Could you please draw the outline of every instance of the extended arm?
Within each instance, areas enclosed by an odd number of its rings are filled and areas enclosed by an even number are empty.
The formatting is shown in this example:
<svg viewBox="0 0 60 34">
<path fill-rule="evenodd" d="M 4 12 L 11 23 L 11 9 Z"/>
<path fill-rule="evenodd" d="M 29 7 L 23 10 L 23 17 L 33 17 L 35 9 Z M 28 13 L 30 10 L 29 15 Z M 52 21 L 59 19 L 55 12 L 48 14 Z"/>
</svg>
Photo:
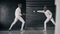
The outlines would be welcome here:
<svg viewBox="0 0 60 34">
<path fill-rule="evenodd" d="M 43 10 L 39 10 L 36 12 L 38 12 L 41 13 L 39 12 L 44 13 L 44 11 Z"/>
<path fill-rule="evenodd" d="M 41 13 L 39 12 L 44 13 L 44 10 L 38 10 L 37 12 L 38 12 Z M 35 10 L 32 12 L 36 12 Z"/>
</svg>

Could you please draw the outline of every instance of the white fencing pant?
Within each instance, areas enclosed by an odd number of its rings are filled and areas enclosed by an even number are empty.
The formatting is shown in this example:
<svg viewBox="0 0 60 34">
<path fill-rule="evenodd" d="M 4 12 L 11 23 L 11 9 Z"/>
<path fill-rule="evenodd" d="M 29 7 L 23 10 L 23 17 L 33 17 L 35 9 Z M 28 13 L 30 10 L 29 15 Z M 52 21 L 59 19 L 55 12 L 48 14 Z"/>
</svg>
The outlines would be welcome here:
<svg viewBox="0 0 60 34">
<path fill-rule="evenodd" d="M 15 23 L 19 20 L 22 22 L 21 31 L 22 31 L 25 23 L 24 19 L 20 16 L 17 17 L 16 16 L 9 29 L 10 31 L 11 29 Z"/>
<path fill-rule="evenodd" d="M 56 25 L 53 18 L 47 18 L 44 23 L 44 31 L 46 31 L 46 25 L 49 20 L 52 21 L 53 24 Z"/>
</svg>

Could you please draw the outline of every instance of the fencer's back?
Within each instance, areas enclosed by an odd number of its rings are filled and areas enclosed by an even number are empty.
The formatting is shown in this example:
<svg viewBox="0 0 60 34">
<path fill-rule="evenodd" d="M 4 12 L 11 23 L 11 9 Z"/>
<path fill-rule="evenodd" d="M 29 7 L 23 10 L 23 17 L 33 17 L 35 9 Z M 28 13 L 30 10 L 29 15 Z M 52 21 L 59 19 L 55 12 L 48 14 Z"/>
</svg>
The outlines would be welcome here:
<svg viewBox="0 0 60 34">
<path fill-rule="evenodd" d="M 18 7 L 15 11 L 15 16 L 20 16 L 21 14 L 21 9 Z"/>
</svg>

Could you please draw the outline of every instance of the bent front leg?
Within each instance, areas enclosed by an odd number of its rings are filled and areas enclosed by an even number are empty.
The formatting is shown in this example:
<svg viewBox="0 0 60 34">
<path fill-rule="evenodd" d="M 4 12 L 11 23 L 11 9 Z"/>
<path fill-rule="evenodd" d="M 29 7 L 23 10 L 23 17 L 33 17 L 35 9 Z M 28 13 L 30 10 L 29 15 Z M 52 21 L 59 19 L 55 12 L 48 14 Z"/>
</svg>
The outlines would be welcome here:
<svg viewBox="0 0 60 34">
<path fill-rule="evenodd" d="M 46 31 L 46 28 L 47 22 L 51 19 L 47 18 L 44 23 L 44 31 Z"/>
</svg>

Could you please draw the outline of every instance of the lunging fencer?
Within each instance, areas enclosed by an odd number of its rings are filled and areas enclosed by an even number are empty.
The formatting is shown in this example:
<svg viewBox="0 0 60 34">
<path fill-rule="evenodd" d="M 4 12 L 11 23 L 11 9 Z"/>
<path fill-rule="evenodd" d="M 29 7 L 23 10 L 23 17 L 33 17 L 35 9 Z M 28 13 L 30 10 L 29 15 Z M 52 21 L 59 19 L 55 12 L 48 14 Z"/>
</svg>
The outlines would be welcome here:
<svg viewBox="0 0 60 34">
<path fill-rule="evenodd" d="M 55 25 L 56 25 L 54 20 L 52 16 L 52 12 L 50 10 L 49 11 L 45 5 L 43 9 L 45 10 L 40 10 L 36 11 L 39 12 L 44 13 L 47 18 L 44 22 L 44 30 L 42 31 L 46 31 L 46 25 L 48 21 L 50 21 Z M 33 12 L 35 12 L 34 10 Z"/>
<path fill-rule="evenodd" d="M 10 27 L 9 29 L 10 31 L 13 26 L 18 20 L 22 22 L 21 31 L 22 31 L 25 23 L 24 19 L 20 16 L 22 16 L 21 11 L 22 4 L 20 4 L 22 3 L 18 4 L 18 6 L 15 11 L 15 18 Z"/>
</svg>

